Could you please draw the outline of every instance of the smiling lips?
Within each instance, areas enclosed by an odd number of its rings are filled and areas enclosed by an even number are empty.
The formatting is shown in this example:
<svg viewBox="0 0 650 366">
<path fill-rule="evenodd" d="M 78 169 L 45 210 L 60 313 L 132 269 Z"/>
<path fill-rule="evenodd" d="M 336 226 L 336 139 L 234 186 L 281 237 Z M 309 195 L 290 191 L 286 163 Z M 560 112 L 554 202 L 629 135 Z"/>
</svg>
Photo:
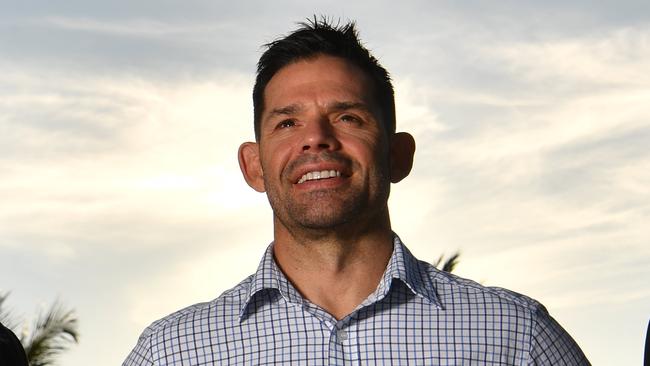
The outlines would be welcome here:
<svg viewBox="0 0 650 366">
<path fill-rule="evenodd" d="M 307 181 L 324 179 L 336 177 L 340 177 L 341 175 L 340 171 L 334 170 L 324 170 L 322 171 L 317 171 L 309 172 L 303 175 L 297 183 L 298 185 Z"/>
</svg>

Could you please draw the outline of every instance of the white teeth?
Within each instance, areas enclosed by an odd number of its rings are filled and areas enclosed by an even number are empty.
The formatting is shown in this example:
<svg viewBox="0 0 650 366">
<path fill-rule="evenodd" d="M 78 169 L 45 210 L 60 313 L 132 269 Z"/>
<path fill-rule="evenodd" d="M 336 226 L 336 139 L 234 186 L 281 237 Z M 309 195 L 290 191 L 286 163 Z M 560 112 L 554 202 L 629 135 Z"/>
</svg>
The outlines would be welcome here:
<svg viewBox="0 0 650 366">
<path fill-rule="evenodd" d="M 342 174 L 338 171 L 334 170 L 322 170 L 324 171 L 319 171 L 309 172 L 303 175 L 298 182 L 298 184 L 304 183 L 304 182 L 312 180 L 316 180 L 329 178 L 334 177 L 340 177 L 341 175 Z"/>
</svg>

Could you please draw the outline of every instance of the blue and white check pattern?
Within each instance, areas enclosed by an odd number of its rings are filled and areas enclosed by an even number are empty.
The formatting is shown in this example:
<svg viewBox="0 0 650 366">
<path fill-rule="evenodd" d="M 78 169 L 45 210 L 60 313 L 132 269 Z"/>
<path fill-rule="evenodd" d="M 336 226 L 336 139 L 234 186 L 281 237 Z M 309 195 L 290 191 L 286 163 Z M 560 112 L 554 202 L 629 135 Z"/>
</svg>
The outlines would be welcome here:
<svg viewBox="0 0 650 366">
<path fill-rule="evenodd" d="M 155 322 L 145 330 L 122 366 L 163 365 L 267 365 L 272 364 L 295 365 L 590 365 L 576 343 L 539 303 L 527 297 L 504 289 L 486 287 L 438 270 L 414 257 L 396 235 L 392 256 L 377 289 L 352 313 L 339 321 L 317 306 L 304 299 L 280 271 L 273 258 L 272 244 L 267 250 L 256 273 L 210 302 L 193 305 Z"/>
</svg>

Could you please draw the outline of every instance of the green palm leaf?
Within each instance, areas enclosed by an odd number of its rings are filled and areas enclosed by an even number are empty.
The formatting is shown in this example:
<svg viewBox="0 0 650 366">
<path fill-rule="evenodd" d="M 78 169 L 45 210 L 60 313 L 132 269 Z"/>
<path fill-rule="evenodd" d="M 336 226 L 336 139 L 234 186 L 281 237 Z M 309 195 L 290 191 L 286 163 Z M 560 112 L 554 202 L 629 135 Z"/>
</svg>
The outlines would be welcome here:
<svg viewBox="0 0 650 366">
<path fill-rule="evenodd" d="M 71 344 L 78 342 L 78 322 L 73 310 L 66 310 L 60 303 L 55 302 L 47 311 L 40 313 L 30 334 L 21 339 L 31 366 L 44 366 L 53 365 L 57 356 L 64 351 L 68 349 Z"/>
<path fill-rule="evenodd" d="M 456 252 L 451 256 L 447 259 L 446 259 L 442 265 L 442 269 L 440 270 L 447 272 L 452 272 L 459 262 L 460 252 Z M 433 263 L 434 267 L 439 268 L 440 265 L 443 261 L 443 255 L 441 255 L 438 259 L 438 260 Z"/>
</svg>

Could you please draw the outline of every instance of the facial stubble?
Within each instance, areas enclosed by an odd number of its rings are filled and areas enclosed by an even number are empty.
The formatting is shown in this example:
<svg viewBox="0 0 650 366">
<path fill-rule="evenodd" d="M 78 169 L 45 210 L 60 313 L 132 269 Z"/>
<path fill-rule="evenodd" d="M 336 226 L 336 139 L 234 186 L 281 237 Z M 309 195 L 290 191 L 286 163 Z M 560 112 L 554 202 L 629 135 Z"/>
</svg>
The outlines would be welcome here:
<svg viewBox="0 0 650 366">
<path fill-rule="evenodd" d="M 269 201 L 278 222 L 290 231 L 326 232 L 331 230 L 342 229 L 346 226 L 355 225 L 359 229 L 366 225 L 371 225 L 376 216 L 381 216 L 385 212 L 390 189 L 388 165 L 383 159 L 376 159 L 382 163 L 371 166 L 364 181 L 353 179 L 339 187 L 314 190 L 307 192 L 297 192 L 291 187 L 287 189 L 274 185 L 265 177 L 265 184 Z M 353 173 L 358 175 L 361 171 L 358 163 L 347 160 Z M 283 179 L 284 184 L 288 181 Z"/>
</svg>

